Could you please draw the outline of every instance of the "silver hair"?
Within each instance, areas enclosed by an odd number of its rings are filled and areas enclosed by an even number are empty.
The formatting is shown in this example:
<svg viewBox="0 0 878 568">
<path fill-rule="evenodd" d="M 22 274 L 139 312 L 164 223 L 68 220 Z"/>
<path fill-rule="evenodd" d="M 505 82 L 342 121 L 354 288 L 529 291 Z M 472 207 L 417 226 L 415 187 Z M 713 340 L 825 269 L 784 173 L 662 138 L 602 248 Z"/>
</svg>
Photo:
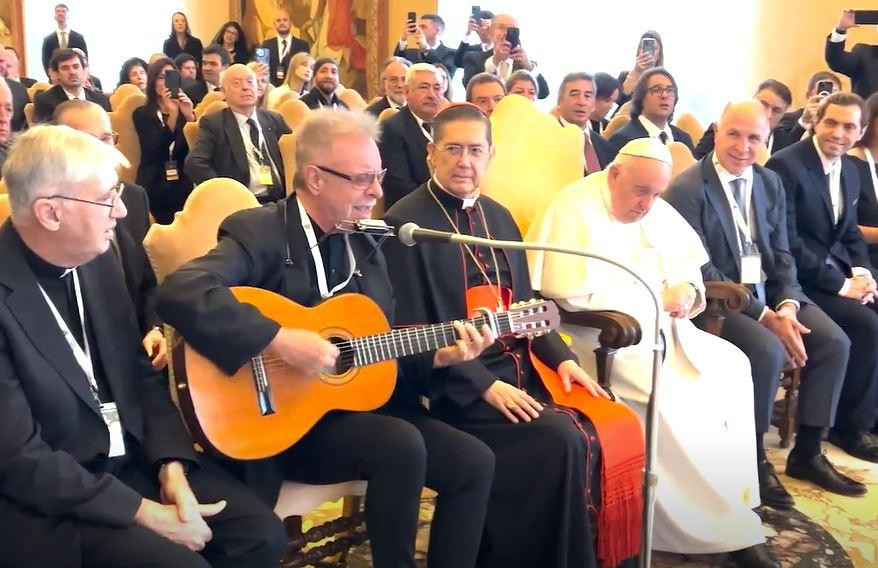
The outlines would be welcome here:
<svg viewBox="0 0 878 568">
<path fill-rule="evenodd" d="M 304 186 L 303 168 L 314 161 L 316 156 L 330 154 L 333 140 L 340 136 L 351 135 L 358 135 L 371 138 L 377 142 L 380 136 L 380 126 L 375 118 L 368 113 L 345 110 L 334 110 L 326 108 L 312 111 L 297 130 L 296 159 L 297 170 L 294 176 L 293 184 L 296 189 Z"/>
<path fill-rule="evenodd" d="M 17 224 L 26 224 L 29 219 L 29 210 L 36 199 L 58 193 L 66 195 L 73 193 L 72 188 L 83 181 L 99 179 L 108 183 L 117 178 L 116 167 L 126 167 L 130 164 L 119 151 L 92 136 L 63 125 L 37 125 L 15 138 L 2 170 L 2 177 L 9 195 L 12 217 Z"/>
<path fill-rule="evenodd" d="M 415 75 L 420 72 L 428 72 L 433 73 L 438 81 L 441 82 L 441 77 L 439 69 L 430 63 L 416 63 L 407 69 L 406 74 L 406 85 L 411 87 L 414 80 Z"/>
<path fill-rule="evenodd" d="M 412 66 L 411 61 L 402 57 L 396 56 L 391 56 L 384 60 L 382 65 L 380 77 L 381 79 L 385 79 L 386 77 L 387 68 L 393 63 L 398 63 L 402 65 L 406 70 Z"/>
</svg>

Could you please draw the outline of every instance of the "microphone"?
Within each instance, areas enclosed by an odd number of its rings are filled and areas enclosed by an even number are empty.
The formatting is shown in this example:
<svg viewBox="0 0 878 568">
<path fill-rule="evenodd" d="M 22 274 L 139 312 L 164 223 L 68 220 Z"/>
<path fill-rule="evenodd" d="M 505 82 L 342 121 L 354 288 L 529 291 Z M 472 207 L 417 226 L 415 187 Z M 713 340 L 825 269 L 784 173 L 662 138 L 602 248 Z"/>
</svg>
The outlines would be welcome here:
<svg viewBox="0 0 878 568">
<path fill-rule="evenodd" d="M 455 242 L 454 237 L 461 237 L 464 235 L 458 235 L 454 233 L 422 228 L 414 222 L 409 222 L 401 226 L 397 232 L 397 236 L 404 245 L 409 246 L 413 246 L 418 243 L 425 242 L 440 242 L 451 243 Z"/>
<path fill-rule="evenodd" d="M 394 236 L 394 227 L 388 226 L 383 220 L 377 219 L 363 219 L 359 220 L 343 220 L 337 223 L 336 227 L 339 231 L 347 233 L 359 233 L 382 237 L 387 236 Z"/>
</svg>

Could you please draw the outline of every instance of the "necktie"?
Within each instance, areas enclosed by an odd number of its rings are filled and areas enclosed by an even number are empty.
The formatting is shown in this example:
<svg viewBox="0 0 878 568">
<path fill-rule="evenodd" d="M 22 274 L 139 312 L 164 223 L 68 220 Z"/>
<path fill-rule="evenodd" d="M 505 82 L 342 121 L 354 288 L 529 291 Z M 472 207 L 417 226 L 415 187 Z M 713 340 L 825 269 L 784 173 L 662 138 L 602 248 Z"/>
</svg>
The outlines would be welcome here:
<svg viewBox="0 0 878 568">
<path fill-rule="evenodd" d="M 426 122 L 426 121 L 422 123 L 422 127 L 425 132 L 429 135 L 432 135 L 432 123 L 430 122 Z"/>
<path fill-rule="evenodd" d="M 667 133 L 663 131 L 659 134 L 659 138 L 662 143 L 666 145 L 668 144 L 668 137 Z"/>
<path fill-rule="evenodd" d="M 748 209 L 744 194 L 745 184 L 746 182 L 744 178 L 737 178 L 731 181 L 733 190 L 733 194 L 739 210 L 745 222 L 748 222 Z"/>
<path fill-rule="evenodd" d="M 281 46 L 281 57 L 280 55 L 281 60 L 284 58 L 287 53 L 288 45 L 288 43 L 286 39 L 282 39 Z"/>
<path fill-rule="evenodd" d="M 60 37 L 59 46 L 62 49 L 66 49 L 68 46 L 67 36 L 67 32 L 65 31 L 60 31 L 59 33 Z"/>
<path fill-rule="evenodd" d="M 584 152 L 586 171 L 586 175 L 600 170 L 601 168 L 600 164 L 591 140 L 589 132 L 584 132 L 585 137 Z"/>
<path fill-rule="evenodd" d="M 255 122 L 252 118 L 248 118 L 247 123 L 249 127 L 250 139 L 254 149 L 258 150 L 260 149 L 259 136 L 258 128 Z"/>
</svg>

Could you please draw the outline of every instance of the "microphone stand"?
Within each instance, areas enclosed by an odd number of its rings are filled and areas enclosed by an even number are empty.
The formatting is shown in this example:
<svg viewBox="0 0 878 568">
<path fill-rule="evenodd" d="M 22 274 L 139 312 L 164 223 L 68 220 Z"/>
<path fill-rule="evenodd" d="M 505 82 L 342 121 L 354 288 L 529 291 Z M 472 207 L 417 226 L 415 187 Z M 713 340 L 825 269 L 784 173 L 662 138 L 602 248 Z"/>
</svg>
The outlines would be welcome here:
<svg viewBox="0 0 878 568">
<path fill-rule="evenodd" d="M 649 568 L 651 564 L 651 553 L 652 533 L 654 521 L 655 491 L 658 480 L 654 467 L 657 448 L 657 415 L 661 358 L 660 316 L 662 312 L 663 304 L 657 292 L 634 270 L 619 262 L 601 254 L 553 245 L 548 243 L 496 240 L 428 230 L 418 228 L 426 235 L 419 240 L 441 241 L 453 244 L 463 244 L 501 249 L 552 252 L 596 259 L 615 266 L 631 275 L 649 291 L 655 310 L 654 335 L 652 344 L 653 358 L 652 381 L 646 416 L 645 457 L 643 496 L 644 508 L 642 523 L 642 540 L 638 567 Z M 413 236 L 417 242 L 419 236 Z"/>
</svg>

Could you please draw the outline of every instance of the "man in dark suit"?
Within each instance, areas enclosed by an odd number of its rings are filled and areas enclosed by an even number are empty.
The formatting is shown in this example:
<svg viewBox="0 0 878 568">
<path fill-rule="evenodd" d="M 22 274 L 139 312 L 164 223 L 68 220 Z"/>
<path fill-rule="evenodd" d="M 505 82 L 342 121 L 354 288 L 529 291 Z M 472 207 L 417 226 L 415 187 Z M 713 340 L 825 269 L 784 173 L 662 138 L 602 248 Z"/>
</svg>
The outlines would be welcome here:
<svg viewBox="0 0 878 568">
<path fill-rule="evenodd" d="M 183 90 L 193 103 L 193 105 L 198 105 L 203 99 L 207 93 L 220 90 L 220 79 L 221 73 L 227 69 L 231 63 L 231 58 L 228 52 L 223 48 L 216 44 L 212 44 L 203 49 L 202 56 L 202 79 L 190 84 L 191 85 Z"/>
<path fill-rule="evenodd" d="M 35 98 L 35 121 L 40 122 L 45 122 L 51 119 L 56 107 L 63 102 L 74 99 L 86 100 L 96 103 L 109 113 L 111 109 L 109 99 L 101 93 L 84 88 L 85 74 L 84 61 L 81 55 L 72 50 L 57 50 L 51 59 L 51 67 L 57 75 L 59 83 L 53 87 L 38 94 Z"/>
<path fill-rule="evenodd" d="M 506 87 L 500 79 L 494 75 L 486 73 L 480 73 L 471 79 L 467 86 L 466 93 L 466 101 L 473 104 L 478 107 L 484 112 L 486 116 L 490 117 L 494 109 L 507 94 Z"/>
<path fill-rule="evenodd" d="M 521 45 L 513 46 L 506 38 L 507 30 L 511 27 L 518 27 L 518 22 L 514 17 L 508 14 L 499 14 L 491 21 L 491 35 L 494 47 L 486 51 L 470 51 L 464 54 L 463 58 L 464 72 L 464 85 L 466 86 L 471 78 L 478 73 L 487 72 L 498 76 L 504 83 L 515 70 L 526 69 L 535 77 L 538 87 L 537 99 L 543 99 L 549 96 L 548 84 L 539 71 L 535 62 L 529 58 Z"/>
<path fill-rule="evenodd" d="M 804 138 L 809 133 L 814 116 L 820 103 L 826 96 L 841 90 L 841 79 L 836 75 L 828 71 L 820 71 L 811 75 L 807 83 L 806 102 L 803 107 L 785 114 L 778 127 L 788 132 L 791 142 L 796 142 Z M 831 88 L 827 89 L 827 82 L 831 83 Z"/>
<path fill-rule="evenodd" d="M 340 100 L 336 92 L 339 86 L 339 66 L 335 60 L 327 57 L 316 60 L 313 67 L 313 75 L 314 88 L 299 99 L 313 110 L 325 107 L 336 109 L 342 108 L 347 109 L 347 104 Z"/>
<path fill-rule="evenodd" d="M 445 27 L 444 21 L 438 14 L 423 14 L 417 23 L 407 23 L 402 36 L 395 49 L 394 55 L 405 58 L 412 63 L 424 62 L 434 64 L 442 64 L 447 71 L 450 82 L 458 68 L 455 64 L 456 50 L 443 44 L 439 37 L 444 33 Z M 412 48 L 408 47 L 408 38 L 412 38 L 416 47 Z"/>
<path fill-rule="evenodd" d="M 395 301 L 383 255 L 370 235 L 337 232 L 336 225 L 346 219 L 367 219 L 381 194 L 382 165 L 374 140 L 378 133 L 375 119 L 364 113 L 323 109 L 312 112 L 300 127 L 295 192 L 281 202 L 233 214 L 220 226 L 218 246 L 206 255 L 187 264 L 166 279 L 159 289 L 159 312 L 188 342 L 222 369 L 234 371 L 267 348 L 308 377 L 334 365 L 340 351 L 323 336 L 299 327 L 294 316 L 284 327 L 234 299 L 227 287 L 239 285 L 256 286 L 278 293 L 308 308 L 348 291 L 372 298 L 392 324 Z M 425 484 L 440 493 L 430 538 L 429 566 L 456 567 L 475 566 L 493 473 L 493 453 L 480 441 L 431 417 L 418 400 L 429 393 L 427 385 L 430 370 L 474 358 L 491 341 L 468 325 L 467 343 L 401 359 L 394 396 L 379 412 L 329 412 L 294 446 L 275 459 L 238 462 L 240 473 L 267 502 L 275 503 L 284 478 L 322 484 L 363 478 L 368 481 L 366 517 L 374 566 L 412 567 L 421 489 Z"/>
<path fill-rule="evenodd" d="M 80 48 L 87 55 L 88 52 L 86 43 L 83 36 L 79 33 L 68 28 L 68 16 L 69 10 L 66 4 L 60 3 L 54 7 L 54 15 L 57 26 L 57 30 L 47 35 L 44 39 L 42 45 L 42 62 L 44 70 L 48 75 L 52 57 L 55 51 L 59 49 L 65 49 Z"/>
<path fill-rule="evenodd" d="M 271 84 L 278 87 L 284 82 L 291 57 L 300 52 L 310 52 L 310 45 L 306 42 L 291 35 L 291 18 L 289 12 L 284 8 L 280 8 L 276 13 L 274 23 L 276 32 L 276 36 L 266 39 L 260 46 L 269 50 L 269 75 Z"/>
<path fill-rule="evenodd" d="M 9 71 L 12 64 L 12 54 L 4 49 L 0 49 L 0 77 L 5 78 L 6 86 L 11 95 L 12 107 L 11 127 L 13 132 L 21 131 L 27 128 L 27 122 L 24 113 L 24 106 L 29 102 L 29 96 L 24 86 L 17 81 L 9 78 Z"/>
<path fill-rule="evenodd" d="M 429 63 L 419 63 L 412 66 L 407 72 L 406 85 L 407 106 L 385 122 L 379 146 L 383 165 L 388 170 L 383 184 L 385 210 L 390 208 L 395 202 L 429 179 L 430 175 L 427 163 L 427 145 L 432 139 L 431 129 L 432 122 L 439 110 L 438 104 L 441 93 L 441 82 L 437 69 Z"/>
<path fill-rule="evenodd" d="M 849 53 L 844 49 L 847 36 L 847 30 L 859 26 L 855 21 L 855 10 L 844 9 L 836 27 L 827 38 L 825 49 L 825 59 L 827 64 L 832 70 L 850 77 L 852 85 L 852 91 L 865 99 L 878 90 L 878 45 L 856 44 Z"/>
<path fill-rule="evenodd" d="M 198 137 L 185 162 L 185 174 L 195 185 L 216 177 L 228 177 L 236 180 L 249 188 L 261 203 L 273 202 L 285 196 L 284 167 L 278 144 L 279 137 L 292 132 L 281 116 L 273 111 L 257 109 L 257 80 L 254 72 L 244 65 L 236 64 L 231 66 L 223 73 L 222 86 L 229 108 L 201 117 Z"/>
<path fill-rule="evenodd" d="M 480 55 L 493 49 L 491 26 L 494 16 L 493 12 L 482 10 L 478 21 L 471 14 L 468 18 L 468 26 L 466 34 L 456 50 L 454 61 L 455 68 L 463 68 L 462 82 L 465 89 L 470 78 L 479 72 L 476 68 L 483 68 Z M 472 43 L 474 34 L 477 39 L 478 43 Z"/>
<path fill-rule="evenodd" d="M 618 101 L 621 91 L 621 86 L 617 78 L 607 73 L 599 72 L 594 75 L 595 93 L 595 109 L 592 113 L 591 118 L 591 128 L 601 134 L 609 122 L 607 116 L 609 112 Z"/>
<path fill-rule="evenodd" d="M 676 141 L 683 143 L 694 153 L 694 145 L 690 136 L 670 123 L 678 100 L 678 87 L 672 75 L 665 68 L 657 67 L 648 70 L 641 75 L 632 94 L 631 104 L 630 122 L 615 133 L 609 140 L 612 158 L 628 142 L 634 139 L 650 137 L 657 138 L 666 144 Z"/>
<path fill-rule="evenodd" d="M 595 86 L 593 77 L 589 74 L 584 72 L 574 72 L 567 75 L 563 78 L 558 92 L 558 109 L 560 114 L 559 121 L 562 125 L 571 124 L 582 130 L 584 137 L 584 175 L 600 171 L 612 161 L 608 144 L 599 133 L 592 128 L 590 119 L 595 107 Z"/>
<path fill-rule="evenodd" d="M 10 139 L 12 132 L 11 125 L 11 121 L 13 114 L 13 98 L 5 79 L 0 78 L 0 170 L 6 157 L 10 144 Z"/>
<path fill-rule="evenodd" d="M 375 102 L 366 107 L 366 111 L 377 118 L 382 112 L 388 108 L 393 108 L 398 109 L 406 105 L 405 92 L 405 79 L 407 70 L 411 66 L 411 62 L 401 57 L 394 56 L 387 59 L 382 70 L 381 75 L 385 95 Z"/>
<path fill-rule="evenodd" d="M 856 457 L 878 463 L 878 442 L 868 433 L 875 425 L 878 401 L 878 315 L 875 302 L 876 286 L 865 240 L 857 225 L 857 204 L 861 185 L 857 168 L 845 154 L 859 137 L 867 119 L 865 104 L 856 94 L 838 92 L 825 98 L 815 115 L 814 135 L 789 147 L 772 157 L 766 165 L 780 175 L 786 191 L 790 246 L 797 263 L 799 279 L 806 294 L 846 331 L 851 343 L 850 358 L 838 408 L 838 416 L 829 436 L 830 441 Z M 796 476 L 790 470 L 791 460 L 786 473 Z"/>
<path fill-rule="evenodd" d="M 282 526 L 271 510 L 204 456 L 198 455 L 169 396 L 165 380 L 151 370 L 142 348 L 116 256 L 109 250 L 114 227 L 127 213 L 118 196 L 117 167 L 125 162 L 122 155 L 87 135 L 63 126 L 37 126 L 20 136 L 7 161 L 5 181 L 12 206 L 11 220 L 0 228 L 0 387 L 0 443 L 2 488 L 0 492 L 0 556 L 5 564 L 17 566 L 206 566 L 277 566 L 286 544 Z"/>
<path fill-rule="evenodd" d="M 762 504 L 780 508 L 792 508 L 794 500 L 781 484 L 765 454 L 763 438 L 769 427 L 779 377 L 786 362 L 802 369 L 803 375 L 799 389 L 796 445 L 791 453 L 804 463 L 816 463 L 817 485 L 846 494 L 849 483 L 820 454 L 822 434 L 834 421 L 848 358 L 849 341 L 841 328 L 805 295 L 797 279 L 795 261 L 789 249 L 784 189 L 778 174 L 754 164 L 760 147 L 771 130 L 762 106 L 754 100 L 728 105 L 716 127 L 716 149 L 677 177 L 664 195 L 700 236 L 711 259 L 701 268 L 705 281 L 729 281 L 745 284 L 752 292 L 749 305 L 743 312 L 726 314 L 721 336 L 739 347 L 750 359 L 753 374 L 757 460 Z"/>
<path fill-rule="evenodd" d="M 164 338 L 162 324 L 155 312 L 155 297 L 157 280 L 142 243 L 150 226 L 148 197 L 143 187 L 124 181 L 120 191 L 120 198 L 127 209 L 127 215 L 117 225 L 111 248 L 118 256 L 123 269 L 126 286 L 134 307 L 142 338 L 141 342 L 155 370 L 162 369 L 167 365 L 167 343 Z M 94 103 L 76 100 L 64 102 L 56 108 L 53 118 L 54 122 L 89 134 L 110 146 L 115 142 L 109 117 L 104 110 Z"/>
<path fill-rule="evenodd" d="M 17 51 L 12 46 L 8 46 L 4 49 L 8 52 L 7 69 L 7 78 L 17 81 L 23 85 L 27 90 L 38 81 L 32 78 L 20 76 L 20 58 Z"/>
<path fill-rule="evenodd" d="M 792 103 L 792 95 L 788 87 L 779 81 L 772 79 L 766 79 L 759 84 L 754 99 L 761 103 L 768 118 L 769 128 L 769 134 L 765 141 L 770 155 L 788 146 L 793 142 L 787 130 L 779 127 L 779 123 L 784 117 L 787 110 Z M 712 123 L 707 129 L 693 152 L 696 159 L 700 159 L 713 151 L 716 123 Z"/>
</svg>

